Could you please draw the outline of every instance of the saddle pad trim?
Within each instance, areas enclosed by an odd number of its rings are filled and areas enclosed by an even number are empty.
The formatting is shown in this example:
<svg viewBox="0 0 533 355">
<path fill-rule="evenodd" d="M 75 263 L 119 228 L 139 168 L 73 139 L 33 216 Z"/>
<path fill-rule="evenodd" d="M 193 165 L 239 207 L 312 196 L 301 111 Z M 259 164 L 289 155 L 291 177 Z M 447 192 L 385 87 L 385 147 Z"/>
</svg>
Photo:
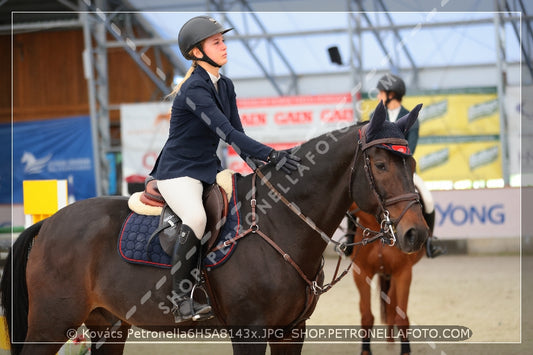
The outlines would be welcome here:
<svg viewBox="0 0 533 355">
<path fill-rule="evenodd" d="M 123 252 L 122 248 L 120 248 L 121 243 L 122 244 L 124 233 L 124 228 L 122 228 L 122 229 L 119 240 L 119 250 L 121 257 L 128 261 L 128 262 L 136 264 L 143 265 L 147 264 L 163 268 L 169 268 L 173 266 L 170 264 L 160 263 L 144 260 L 141 261 L 127 257 Z M 126 219 L 123 224 L 123 226 L 127 224 L 127 223 L 134 214 L 134 212 L 131 212 Z"/>
</svg>

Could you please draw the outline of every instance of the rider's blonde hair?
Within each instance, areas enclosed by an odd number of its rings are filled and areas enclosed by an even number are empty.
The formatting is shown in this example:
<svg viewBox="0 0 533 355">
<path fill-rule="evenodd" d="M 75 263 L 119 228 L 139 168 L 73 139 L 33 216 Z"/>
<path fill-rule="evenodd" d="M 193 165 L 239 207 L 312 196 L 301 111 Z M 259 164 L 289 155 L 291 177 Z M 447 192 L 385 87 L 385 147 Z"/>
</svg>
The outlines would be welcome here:
<svg viewBox="0 0 533 355">
<path fill-rule="evenodd" d="M 193 60 L 191 66 L 186 73 L 184 77 L 172 91 L 171 93 L 167 95 L 167 98 L 174 98 L 177 94 L 184 83 L 192 74 L 193 70 L 198 66 L 198 62 L 197 60 Z M 194 58 L 193 52 L 194 48 L 189 51 L 189 57 Z M 205 41 L 206 40 L 202 40 L 199 44 L 199 45 L 202 49 Z"/>
<path fill-rule="evenodd" d="M 167 98 L 174 98 L 177 94 L 184 83 L 192 74 L 192 73 L 197 66 L 197 61 L 193 61 L 191 66 L 186 73 L 184 77 L 176 86 L 172 91 L 171 93 L 167 95 Z"/>
</svg>

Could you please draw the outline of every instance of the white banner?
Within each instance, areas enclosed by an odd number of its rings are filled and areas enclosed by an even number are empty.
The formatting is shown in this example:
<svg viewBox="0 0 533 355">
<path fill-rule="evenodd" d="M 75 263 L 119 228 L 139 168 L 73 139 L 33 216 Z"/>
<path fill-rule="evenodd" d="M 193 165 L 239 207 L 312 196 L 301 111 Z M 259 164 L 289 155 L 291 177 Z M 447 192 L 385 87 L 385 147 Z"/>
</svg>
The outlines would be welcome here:
<svg viewBox="0 0 533 355">
<path fill-rule="evenodd" d="M 435 202 L 436 217 L 434 234 L 440 239 L 454 239 L 500 237 L 520 237 L 520 188 L 504 188 L 499 189 L 454 190 L 450 191 L 431 191 Z"/>
<path fill-rule="evenodd" d="M 141 177 L 146 177 L 152 169 L 156 159 L 159 153 L 167 139 L 169 128 L 169 115 L 171 103 L 142 103 L 140 104 L 127 104 L 121 105 L 121 127 L 122 153 L 123 193 L 127 193 L 126 179 L 130 178 L 137 175 Z"/>
<path fill-rule="evenodd" d="M 348 124 L 353 124 L 353 112 L 350 94 L 339 95 L 297 96 L 253 99 L 241 99 L 237 101 L 240 117 L 246 132 L 249 136 L 276 149 L 286 149 L 301 143 L 315 136 Z M 153 167 L 154 163 L 168 136 L 171 103 L 143 103 L 139 104 L 121 104 L 121 129 L 123 161 L 122 162 L 124 180 L 135 176 L 147 176 Z M 233 150 L 229 148 L 228 155 L 220 160 L 226 163 L 228 168 L 241 173 L 247 173 L 251 171 L 246 164 Z M 123 180 L 123 191 L 127 193 L 127 186 Z"/>
<path fill-rule="evenodd" d="M 510 174 L 522 174 L 522 186 L 529 186 L 533 185 L 533 144 L 531 144 L 533 137 L 533 104 L 529 101 L 522 102 L 522 98 L 530 98 L 533 94 L 533 86 L 525 86 L 521 87 L 506 87 L 506 95 L 505 106 L 507 118 L 507 124 L 509 151 Z"/>
</svg>

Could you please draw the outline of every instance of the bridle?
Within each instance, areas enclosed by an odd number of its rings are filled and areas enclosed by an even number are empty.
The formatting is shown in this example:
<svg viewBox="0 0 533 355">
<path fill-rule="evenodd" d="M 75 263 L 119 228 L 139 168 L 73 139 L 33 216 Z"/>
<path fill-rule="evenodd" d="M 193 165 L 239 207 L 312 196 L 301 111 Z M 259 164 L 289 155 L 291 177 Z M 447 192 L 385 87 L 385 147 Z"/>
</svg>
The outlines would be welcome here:
<svg viewBox="0 0 533 355">
<path fill-rule="evenodd" d="M 377 239 L 381 239 L 385 243 L 393 247 L 397 240 L 394 228 L 409 209 L 414 205 L 420 202 L 418 193 L 406 193 L 387 199 L 383 199 L 378 192 L 371 166 L 368 154 L 368 149 L 372 147 L 384 144 L 394 146 L 408 146 L 407 140 L 400 138 L 388 138 L 376 139 L 366 143 L 366 125 L 358 131 L 359 137 L 351 170 L 348 189 L 349 198 L 352 199 L 352 186 L 356 169 L 355 168 L 359 151 L 363 156 L 363 164 L 367 181 L 370 185 L 370 189 L 378 202 L 379 207 L 379 211 L 375 218 L 379 221 L 380 231 L 373 231 L 363 227 L 367 235 L 372 233 L 375 237 L 362 239 L 364 241 L 353 243 L 340 243 L 336 246 L 343 251 L 347 247 L 362 244 L 364 245 Z M 397 218 L 393 220 L 390 219 L 390 213 L 387 208 L 388 207 L 403 201 L 409 202 Z M 347 211 L 349 218 L 353 219 L 353 216 Z M 403 158 L 403 165 L 406 165 L 405 158 Z"/>
</svg>

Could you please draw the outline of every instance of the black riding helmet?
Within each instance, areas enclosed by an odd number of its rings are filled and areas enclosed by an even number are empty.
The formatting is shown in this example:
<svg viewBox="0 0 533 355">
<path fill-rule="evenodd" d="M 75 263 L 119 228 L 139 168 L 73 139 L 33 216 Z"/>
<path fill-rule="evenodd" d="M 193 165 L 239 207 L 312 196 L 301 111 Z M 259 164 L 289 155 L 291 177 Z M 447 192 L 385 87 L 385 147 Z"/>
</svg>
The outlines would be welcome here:
<svg viewBox="0 0 533 355">
<path fill-rule="evenodd" d="M 380 78 L 377 84 L 377 90 L 384 91 L 388 93 L 391 92 L 395 93 L 395 98 L 400 101 L 406 92 L 406 87 L 404 81 L 400 77 L 393 74 L 387 74 Z M 387 104 L 391 100 L 387 98 Z"/>
<path fill-rule="evenodd" d="M 233 29 L 233 28 L 224 29 L 223 26 L 210 16 L 197 16 L 187 21 L 180 30 L 178 36 L 179 47 L 182 54 L 187 60 L 203 60 L 214 66 L 221 67 L 207 56 L 199 45 L 201 41 L 214 35 L 219 33 L 223 34 Z M 196 45 L 203 54 L 203 58 L 198 58 L 192 57 L 189 53 Z"/>
</svg>

